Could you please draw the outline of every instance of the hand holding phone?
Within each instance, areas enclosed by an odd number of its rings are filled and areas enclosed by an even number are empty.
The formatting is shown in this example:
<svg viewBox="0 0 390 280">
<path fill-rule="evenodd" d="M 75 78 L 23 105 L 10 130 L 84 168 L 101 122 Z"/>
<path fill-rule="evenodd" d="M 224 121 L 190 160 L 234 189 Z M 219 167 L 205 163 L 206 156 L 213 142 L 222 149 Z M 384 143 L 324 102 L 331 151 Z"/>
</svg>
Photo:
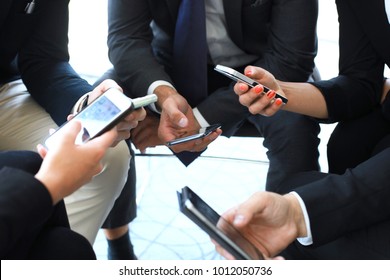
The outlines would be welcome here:
<svg viewBox="0 0 390 280">
<path fill-rule="evenodd" d="M 216 65 L 215 70 L 220 73 L 226 76 L 235 81 L 244 83 L 251 87 L 256 87 L 254 86 L 261 84 L 256 81 L 231 68 L 229 67 L 224 66 L 220 65 Z M 288 100 L 287 98 L 277 93 L 276 94 L 275 98 L 280 98 L 284 104 L 287 104 Z M 272 90 L 262 84 L 263 88 L 263 91 L 265 94 Z"/>
<path fill-rule="evenodd" d="M 221 125 L 219 124 L 216 124 L 206 127 L 200 129 L 199 132 L 191 135 L 180 138 L 179 138 L 166 142 L 166 144 L 168 147 L 187 142 L 198 139 L 202 139 L 206 137 L 219 128 L 221 128 Z"/>
<path fill-rule="evenodd" d="M 255 260 L 264 259 L 264 257 L 258 249 L 246 239 L 242 236 L 240 232 L 224 219 L 206 203 L 193 191 L 188 186 L 182 188 L 181 192 L 177 192 L 179 203 L 180 211 L 184 214 L 208 234 L 220 245 L 238 260 Z"/>
<path fill-rule="evenodd" d="M 112 128 L 128 114 L 134 110 L 154 102 L 157 101 L 157 96 L 153 94 L 134 99 L 130 99 L 121 92 L 115 88 L 110 88 L 72 118 L 80 121 L 82 125 L 82 129 L 76 139 L 76 144 L 81 144 L 102 134 Z M 68 123 L 67 122 L 59 128 L 44 141 L 44 144 L 49 150 L 54 142 L 58 141 L 58 131 Z"/>
</svg>

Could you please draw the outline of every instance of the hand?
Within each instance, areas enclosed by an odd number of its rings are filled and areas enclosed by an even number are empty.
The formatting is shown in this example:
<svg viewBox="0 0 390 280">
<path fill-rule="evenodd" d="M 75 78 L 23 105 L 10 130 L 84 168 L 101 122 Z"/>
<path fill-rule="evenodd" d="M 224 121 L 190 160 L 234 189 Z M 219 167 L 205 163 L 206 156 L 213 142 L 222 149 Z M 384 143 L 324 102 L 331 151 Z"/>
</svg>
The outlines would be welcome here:
<svg viewBox="0 0 390 280">
<path fill-rule="evenodd" d="M 130 138 L 131 135 L 130 131 L 134 128 L 138 126 L 139 122 L 143 120 L 146 116 L 146 112 L 144 108 L 140 108 L 130 113 L 119 123 L 118 123 L 116 127 L 118 134 L 116 141 L 113 142 L 112 147 L 116 146 L 120 141 Z M 116 82 L 112 80 L 108 79 L 99 84 L 89 95 L 88 105 L 89 104 L 98 97 L 110 88 L 116 88 L 122 92 L 122 90 Z"/>
<path fill-rule="evenodd" d="M 150 147 L 154 147 L 160 145 L 165 145 L 159 137 L 158 138 L 159 117 L 147 110 L 146 118 L 141 122 L 140 122 L 138 126 L 132 130 L 131 137 L 132 142 L 136 148 L 140 150 L 142 154 L 146 152 L 146 148 Z"/>
<path fill-rule="evenodd" d="M 100 162 L 105 154 L 106 150 L 110 147 L 117 137 L 117 130 L 114 128 L 100 136 L 81 145 L 76 145 L 75 140 L 77 135 L 81 129 L 81 123 L 77 121 L 71 121 L 59 132 L 61 134 L 57 142 L 53 144 L 49 152 L 42 145 L 38 145 L 37 149 L 44 161 L 35 177 L 45 185 L 52 197 L 54 205 L 63 198 L 69 195 L 82 186 L 91 180 L 93 176 L 101 172 L 103 167 Z"/>
<path fill-rule="evenodd" d="M 381 103 L 383 103 L 387 97 L 387 96 L 390 91 L 390 79 L 385 79 L 383 89 L 381 101 Z"/>
<path fill-rule="evenodd" d="M 239 102 L 243 105 L 247 107 L 252 114 L 260 114 L 266 116 L 271 116 L 281 109 L 283 104 L 282 100 L 279 98 L 275 98 L 275 91 L 284 96 L 285 94 L 272 74 L 261 68 L 252 66 L 247 66 L 244 71 L 245 75 L 259 82 L 261 85 L 258 85 L 252 88 L 245 84 L 240 82 L 236 83 L 234 87 L 234 91 L 239 97 Z M 270 89 L 274 89 L 265 94 L 263 91 L 263 85 L 269 87 Z"/>
<path fill-rule="evenodd" d="M 236 227 L 247 240 L 257 247 L 258 250 L 262 252 L 265 258 L 269 259 L 278 254 L 298 237 L 302 236 L 306 236 L 306 228 L 303 215 L 299 203 L 294 195 L 288 194 L 283 196 L 272 192 L 258 192 L 253 195 L 245 202 L 238 206 L 227 211 L 222 217 Z M 221 255 L 228 259 L 233 257 L 217 244 L 216 249 Z"/>
<path fill-rule="evenodd" d="M 194 115 L 191 107 L 184 98 L 171 88 L 170 93 L 161 98 L 159 97 L 161 112 L 160 122 L 158 132 L 159 137 L 163 143 L 181 137 L 190 135 L 201 128 Z M 220 128 L 205 138 L 173 146 L 171 148 L 174 152 L 189 151 L 202 151 L 223 132 Z"/>
</svg>

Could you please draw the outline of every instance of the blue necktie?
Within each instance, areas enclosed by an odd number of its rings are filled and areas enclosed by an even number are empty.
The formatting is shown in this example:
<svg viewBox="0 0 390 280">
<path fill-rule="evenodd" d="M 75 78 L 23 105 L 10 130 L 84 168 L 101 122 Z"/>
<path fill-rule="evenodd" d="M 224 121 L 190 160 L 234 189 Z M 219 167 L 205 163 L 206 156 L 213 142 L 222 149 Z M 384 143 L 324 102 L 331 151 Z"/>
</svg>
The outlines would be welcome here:
<svg viewBox="0 0 390 280">
<path fill-rule="evenodd" d="M 207 97 L 207 52 L 208 50 L 206 36 L 206 31 L 205 8 L 204 0 L 182 0 L 179 9 L 174 38 L 173 57 L 173 79 L 176 88 L 181 95 L 185 97 L 190 105 L 194 107 Z"/>
<path fill-rule="evenodd" d="M 175 30 L 173 50 L 173 73 L 172 78 L 177 90 L 187 101 L 192 107 L 196 106 L 207 97 L 207 52 L 208 50 L 206 36 L 206 30 L 205 7 L 204 0 L 182 0 L 179 10 Z M 185 152 L 175 153 L 178 159 L 186 166 L 193 162 L 202 152 Z"/>
</svg>

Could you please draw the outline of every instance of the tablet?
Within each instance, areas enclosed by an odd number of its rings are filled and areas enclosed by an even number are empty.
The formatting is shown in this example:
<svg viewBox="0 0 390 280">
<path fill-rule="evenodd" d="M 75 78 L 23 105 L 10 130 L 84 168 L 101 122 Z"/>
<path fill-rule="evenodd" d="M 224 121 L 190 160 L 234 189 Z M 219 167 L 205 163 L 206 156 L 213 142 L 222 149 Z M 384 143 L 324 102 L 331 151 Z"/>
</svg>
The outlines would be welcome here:
<svg viewBox="0 0 390 280">
<path fill-rule="evenodd" d="M 255 260 L 264 259 L 264 258 L 260 251 L 252 244 L 240 234 L 240 232 L 224 219 L 195 193 L 188 186 L 182 188 L 181 192 L 177 192 L 179 203 L 180 211 L 195 223 L 220 245 L 238 260 Z"/>
</svg>

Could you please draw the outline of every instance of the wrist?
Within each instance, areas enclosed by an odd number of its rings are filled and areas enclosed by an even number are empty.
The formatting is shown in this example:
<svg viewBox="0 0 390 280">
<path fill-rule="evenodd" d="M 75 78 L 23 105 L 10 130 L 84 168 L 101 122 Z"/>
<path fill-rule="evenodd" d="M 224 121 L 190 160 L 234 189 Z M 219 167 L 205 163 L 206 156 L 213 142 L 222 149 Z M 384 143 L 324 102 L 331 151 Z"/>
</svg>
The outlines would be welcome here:
<svg viewBox="0 0 390 280">
<path fill-rule="evenodd" d="M 159 100 L 155 103 L 156 105 L 157 110 L 161 111 L 161 110 L 166 99 L 170 97 L 175 94 L 178 94 L 176 90 L 173 87 L 165 85 L 161 85 L 157 87 L 156 87 L 153 93 L 157 95 L 158 99 Z"/>
<path fill-rule="evenodd" d="M 288 202 L 290 206 L 291 214 L 296 233 L 296 238 L 301 237 L 305 237 L 308 235 L 307 230 L 306 224 L 303 212 L 300 204 L 297 198 L 293 194 L 289 193 L 284 196 Z"/>
</svg>

